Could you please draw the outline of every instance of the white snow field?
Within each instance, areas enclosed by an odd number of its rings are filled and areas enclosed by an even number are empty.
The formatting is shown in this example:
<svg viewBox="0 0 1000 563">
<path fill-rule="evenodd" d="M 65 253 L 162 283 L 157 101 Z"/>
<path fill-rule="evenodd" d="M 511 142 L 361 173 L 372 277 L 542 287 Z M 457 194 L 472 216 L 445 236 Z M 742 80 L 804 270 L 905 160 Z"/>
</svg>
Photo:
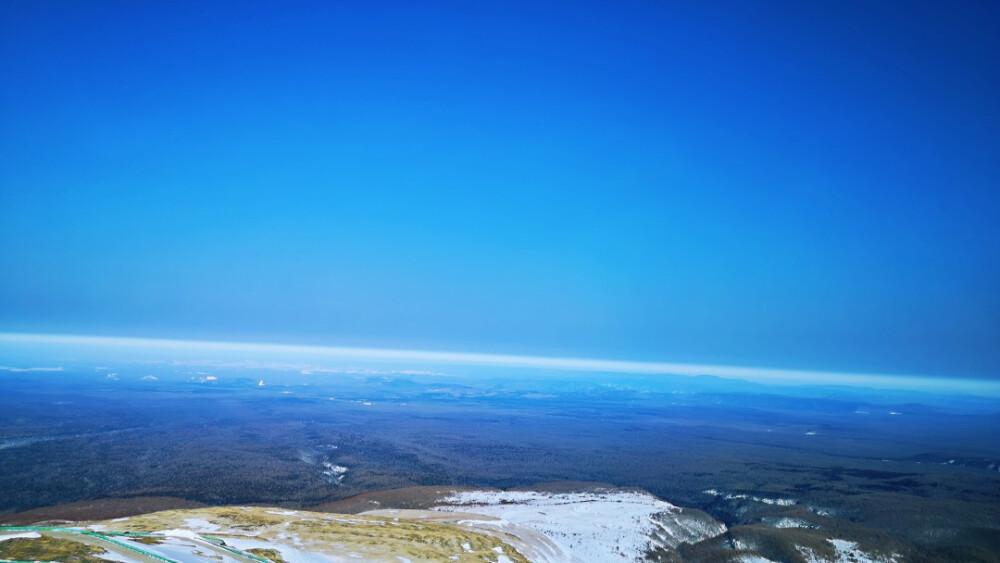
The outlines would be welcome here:
<svg viewBox="0 0 1000 563">
<path fill-rule="evenodd" d="M 685 541 L 694 542 L 723 533 L 727 529 L 721 523 L 687 515 L 678 507 L 644 492 L 613 490 L 577 493 L 552 493 L 532 491 L 471 491 L 459 492 L 445 498 L 433 510 L 481 514 L 495 519 L 464 519 L 457 522 L 482 531 L 491 529 L 515 536 L 530 544 L 532 553 L 523 553 L 529 560 L 545 563 L 615 561 L 641 561 L 651 547 L 675 547 Z M 525 528 L 536 534 L 524 534 Z"/>
</svg>

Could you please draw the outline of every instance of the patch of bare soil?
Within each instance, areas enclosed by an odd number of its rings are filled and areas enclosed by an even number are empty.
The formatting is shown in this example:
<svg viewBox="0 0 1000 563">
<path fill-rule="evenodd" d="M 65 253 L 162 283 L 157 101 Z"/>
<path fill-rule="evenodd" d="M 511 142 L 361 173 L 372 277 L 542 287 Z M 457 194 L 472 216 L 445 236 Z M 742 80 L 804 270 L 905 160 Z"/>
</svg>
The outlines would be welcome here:
<svg viewBox="0 0 1000 563">
<path fill-rule="evenodd" d="M 419 486 L 364 493 L 336 501 L 321 504 L 308 509 L 313 511 L 346 514 L 357 514 L 368 511 L 383 509 L 427 509 L 440 503 L 440 499 L 447 497 L 456 492 L 478 490 L 499 490 L 490 488 L 455 486 Z"/>
<path fill-rule="evenodd" d="M 498 491 L 499 489 L 486 487 L 446 486 L 419 486 L 369 492 L 309 508 L 309 510 L 344 514 L 357 514 L 368 511 L 387 509 L 410 509 L 423 510 L 441 504 L 443 499 L 457 492 L 466 491 Z M 602 483 L 574 481 L 542 482 L 528 487 L 511 488 L 514 491 L 537 491 L 555 493 L 578 493 L 610 491 L 639 490 L 629 488 L 625 489 Z"/>
<path fill-rule="evenodd" d="M 9 525 L 23 525 L 71 521 L 104 520 L 172 509 L 185 509 L 206 507 L 204 503 L 168 496 L 153 496 L 149 497 L 119 498 L 107 498 L 79 501 L 71 503 L 28 510 L 23 512 L 0 515 L 0 524 Z"/>
</svg>

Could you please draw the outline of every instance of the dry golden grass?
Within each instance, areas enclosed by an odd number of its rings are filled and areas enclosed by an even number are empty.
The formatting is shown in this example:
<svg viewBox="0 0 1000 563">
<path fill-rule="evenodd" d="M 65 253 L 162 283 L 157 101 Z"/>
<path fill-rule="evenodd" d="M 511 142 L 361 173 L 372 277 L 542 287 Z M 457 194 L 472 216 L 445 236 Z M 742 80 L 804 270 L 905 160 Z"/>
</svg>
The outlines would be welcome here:
<svg viewBox="0 0 1000 563">
<path fill-rule="evenodd" d="M 195 519 L 215 525 L 217 529 L 200 532 L 224 540 L 231 538 L 252 538 L 274 544 L 283 544 L 305 551 L 334 555 L 356 553 L 368 560 L 398 561 L 398 555 L 415 561 L 441 561 L 456 556 L 459 562 L 495 562 L 498 558 L 497 547 L 511 560 L 520 563 L 527 563 L 526 559 L 509 545 L 497 538 L 467 530 L 453 524 L 424 520 L 408 520 L 404 518 L 346 515 L 300 511 L 289 514 L 275 514 L 281 510 L 256 507 L 218 507 L 187 510 L 171 510 L 132 517 L 122 521 L 106 521 L 98 523 L 116 531 L 152 532 L 170 529 L 191 529 L 187 520 Z"/>
</svg>

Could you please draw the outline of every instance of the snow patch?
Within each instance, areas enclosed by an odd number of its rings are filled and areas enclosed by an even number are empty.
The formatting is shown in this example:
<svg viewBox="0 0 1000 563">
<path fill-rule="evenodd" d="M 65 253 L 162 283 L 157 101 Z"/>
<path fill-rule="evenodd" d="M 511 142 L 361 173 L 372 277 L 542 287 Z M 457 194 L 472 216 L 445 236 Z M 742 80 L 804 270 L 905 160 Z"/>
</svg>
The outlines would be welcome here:
<svg viewBox="0 0 1000 563">
<path fill-rule="evenodd" d="M 216 524 L 204 519 L 198 518 L 186 518 L 184 521 L 187 526 L 200 532 L 215 532 L 220 531 L 220 527 Z"/>
<path fill-rule="evenodd" d="M 743 563 L 776 563 L 774 561 L 758 555 L 741 555 L 736 561 Z"/>
<path fill-rule="evenodd" d="M 530 544 L 533 554 L 523 553 L 529 559 L 540 562 L 641 561 L 654 545 L 653 537 L 680 536 L 686 541 L 696 541 L 725 532 L 725 525 L 707 526 L 705 522 L 682 515 L 679 508 L 644 492 L 622 491 L 600 491 L 584 493 L 553 493 L 530 491 L 462 491 L 441 500 L 445 505 L 435 506 L 434 510 L 471 513 L 493 517 L 497 520 L 462 520 L 460 524 L 474 524 L 476 529 L 503 532 L 520 537 Z M 538 535 L 527 539 L 521 532 L 525 529 Z"/>
<path fill-rule="evenodd" d="M 322 464 L 323 468 L 322 474 L 326 477 L 328 482 L 338 486 L 342 484 L 349 470 L 348 467 L 332 463 L 325 460 Z"/>
<path fill-rule="evenodd" d="M 189 530 L 179 529 L 172 529 L 156 532 L 169 537 L 183 538 L 190 539 L 198 539 L 201 537 L 194 532 Z"/>
<path fill-rule="evenodd" d="M 887 558 L 885 557 L 878 557 L 860 550 L 859 545 L 855 542 L 838 539 L 830 539 L 829 542 L 833 545 L 837 552 L 837 559 L 839 562 L 862 563 L 896 563 L 899 559 L 899 554 L 893 554 Z"/>
<path fill-rule="evenodd" d="M 765 522 L 776 528 L 808 528 L 813 529 L 817 527 L 805 521 L 797 519 L 784 517 L 769 522 Z"/>
<path fill-rule="evenodd" d="M 4 534 L 0 535 L 0 541 L 4 541 L 17 538 L 21 538 L 34 539 L 42 537 L 38 532 L 29 532 L 20 532 L 16 533 Z"/>
<path fill-rule="evenodd" d="M 776 498 L 762 497 L 744 494 L 726 493 L 713 489 L 707 489 L 702 493 L 723 498 L 729 500 L 750 500 L 770 505 L 785 506 L 789 506 L 797 504 L 798 500 L 792 499 Z"/>
<path fill-rule="evenodd" d="M 862 551 L 857 543 L 845 540 L 837 539 L 829 539 L 828 541 L 834 548 L 836 552 L 833 561 L 840 563 L 898 563 L 901 559 L 901 555 L 894 553 L 887 557 L 881 557 Z M 797 545 L 797 550 L 806 559 L 808 563 L 829 563 L 831 560 L 824 557 L 822 558 L 817 555 L 814 550 Z"/>
</svg>

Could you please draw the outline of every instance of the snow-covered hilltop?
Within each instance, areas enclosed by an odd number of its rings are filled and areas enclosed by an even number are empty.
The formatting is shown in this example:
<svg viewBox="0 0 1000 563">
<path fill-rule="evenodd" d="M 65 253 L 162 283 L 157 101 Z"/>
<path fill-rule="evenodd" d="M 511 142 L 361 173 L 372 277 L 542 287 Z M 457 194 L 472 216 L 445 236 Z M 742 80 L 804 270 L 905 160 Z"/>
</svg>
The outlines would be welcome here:
<svg viewBox="0 0 1000 563">
<path fill-rule="evenodd" d="M 704 512 L 678 507 L 643 491 L 599 486 L 550 490 L 492 490 L 419 487 L 368 493 L 316 508 L 324 512 L 256 507 L 217 507 L 171 510 L 101 521 L 60 523 L 56 526 L 0 527 L 0 559 L 57 561 L 75 557 L 81 561 L 156 562 L 186 563 L 210 560 L 234 563 L 319 563 L 364 561 L 411 562 L 454 561 L 489 563 L 587 563 L 661 561 L 697 561 L 764 562 L 789 559 L 783 553 L 812 562 L 898 562 L 899 553 L 875 554 L 816 525 L 789 517 L 730 529 Z M 791 509 L 799 507 L 772 504 L 745 494 L 731 494 L 731 499 Z"/>
<path fill-rule="evenodd" d="M 12 530 L 0 544 L 0 554 L 8 548 L 44 547 L 55 542 L 64 550 L 75 541 L 82 553 L 110 561 L 202 561 L 206 555 L 218 560 L 239 562 L 306 563 L 353 561 L 448 561 L 568 563 L 619 561 L 643 561 L 652 550 L 670 550 L 682 542 L 694 542 L 726 532 L 724 525 L 697 511 L 687 511 L 641 491 L 600 488 L 582 492 L 471 490 L 459 491 L 443 488 L 424 498 L 420 509 L 382 509 L 354 515 L 254 507 L 225 507 L 172 510 L 97 522 L 77 522 L 49 528 Z M 414 496 L 428 491 L 412 491 Z"/>
</svg>

